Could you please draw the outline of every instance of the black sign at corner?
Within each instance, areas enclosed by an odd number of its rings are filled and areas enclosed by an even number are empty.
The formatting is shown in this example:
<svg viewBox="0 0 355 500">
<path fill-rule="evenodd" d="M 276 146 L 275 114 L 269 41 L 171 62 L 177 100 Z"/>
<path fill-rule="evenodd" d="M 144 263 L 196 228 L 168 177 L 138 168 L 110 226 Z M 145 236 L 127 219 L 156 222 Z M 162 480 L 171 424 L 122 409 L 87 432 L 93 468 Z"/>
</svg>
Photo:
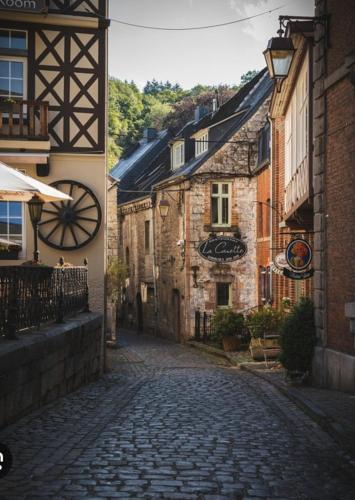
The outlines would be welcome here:
<svg viewBox="0 0 355 500">
<path fill-rule="evenodd" d="M 297 272 L 284 268 L 283 271 L 283 275 L 290 279 L 297 280 L 302 280 L 307 279 L 312 277 L 314 273 L 314 269 L 313 268 L 307 271 L 303 272 Z"/>
<path fill-rule="evenodd" d="M 0 0 L 0 10 L 17 11 L 25 12 L 40 13 L 46 10 L 46 0 Z"/>
<path fill-rule="evenodd" d="M 245 256 L 247 252 L 247 245 L 241 240 L 235 237 L 223 236 L 213 237 L 203 241 L 198 246 L 198 251 L 201 257 L 213 262 L 223 263 L 235 261 Z"/>
</svg>

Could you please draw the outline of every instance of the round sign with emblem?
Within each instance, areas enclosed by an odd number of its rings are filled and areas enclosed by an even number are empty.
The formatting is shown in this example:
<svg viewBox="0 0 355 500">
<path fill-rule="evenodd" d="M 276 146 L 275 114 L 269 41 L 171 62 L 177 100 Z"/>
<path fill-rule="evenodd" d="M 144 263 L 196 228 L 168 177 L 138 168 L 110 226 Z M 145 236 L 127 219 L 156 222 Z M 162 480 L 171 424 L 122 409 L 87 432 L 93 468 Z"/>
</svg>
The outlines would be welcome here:
<svg viewBox="0 0 355 500">
<path fill-rule="evenodd" d="M 302 239 L 298 238 L 291 241 L 288 245 L 286 249 L 286 259 L 287 263 L 293 270 L 298 271 L 302 271 L 306 269 L 310 264 L 312 260 L 312 251 L 311 247 L 308 242 Z"/>
</svg>

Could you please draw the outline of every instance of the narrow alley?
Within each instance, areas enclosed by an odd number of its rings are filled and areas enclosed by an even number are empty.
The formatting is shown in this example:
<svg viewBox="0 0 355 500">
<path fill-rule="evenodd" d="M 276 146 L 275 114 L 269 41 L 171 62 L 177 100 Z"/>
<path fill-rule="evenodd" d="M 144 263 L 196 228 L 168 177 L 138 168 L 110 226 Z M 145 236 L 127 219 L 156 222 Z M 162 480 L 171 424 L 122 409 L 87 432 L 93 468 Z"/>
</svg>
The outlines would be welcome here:
<svg viewBox="0 0 355 500">
<path fill-rule="evenodd" d="M 14 460 L 13 469 L 0 483 L 0 498 L 9 499 L 141 498 L 194 499 L 202 500 L 262 498 L 352 499 L 355 486 L 355 470 L 336 443 L 292 403 L 271 386 L 253 375 L 219 363 L 189 348 L 166 341 L 126 332 L 120 338 L 122 348 L 107 352 L 111 371 L 99 380 L 25 417 L 0 433 L 0 440 L 10 447 Z"/>
</svg>

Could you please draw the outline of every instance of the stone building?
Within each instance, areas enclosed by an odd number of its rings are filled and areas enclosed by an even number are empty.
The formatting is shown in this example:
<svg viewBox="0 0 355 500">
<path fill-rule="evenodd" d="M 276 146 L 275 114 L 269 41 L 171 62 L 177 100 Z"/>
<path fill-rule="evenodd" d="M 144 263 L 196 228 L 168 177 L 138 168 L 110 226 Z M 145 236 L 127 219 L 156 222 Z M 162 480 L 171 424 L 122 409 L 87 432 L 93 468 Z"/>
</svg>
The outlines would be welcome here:
<svg viewBox="0 0 355 500">
<path fill-rule="evenodd" d="M 123 310 L 125 322 L 134 322 L 139 330 L 151 331 L 181 341 L 194 335 L 196 312 L 211 314 L 219 307 L 231 307 L 235 310 L 245 310 L 257 306 L 256 243 L 256 180 L 252 173 L 257 163 L 259 133 L 266 123 L 272 83 L 264 69 L 231 99 L 223 105 L 208 112 L 200 108 L 196 110 L 194 119 L 174 136 L 168 130 L 157 134 L 148 130 L 135 151 L 112 170 L 111 176 L 119 182 L 118 204 L 120 225 L 119 234 L 119 247 L 121 255 L 129 270 Z M 210 251 L 205 248 L 223 241 L 225 246 L 230 241 L 234 245 L 247 246 L 247 252 L 237 260 L 226 258 L 207 259 Z"/>
<path fill-rule="evenodd" d="M 107 0 L 100 0 L 68 2 L 34 0 L 30 2 L 0 2 L 0 161 L 73 196 L 73 202 L 60 204 L 45 204 L 39 231 L 39 249 L 41 262 L 54 266 L 61 256 L 73 265 L 82 265 L 85 257 L 89 260 L 90 297 L 93 310 L 104 310 L 106 169 L 105 140 L 106 135 L 107 37 Z M 18 260 L 0 260 L 1 264 L 20 264 L 31 259 L 33 254 L 33 232 L 25 203 L 2 201 L 0 205 L 0 239 L 19 244 Z"/>
</svg>

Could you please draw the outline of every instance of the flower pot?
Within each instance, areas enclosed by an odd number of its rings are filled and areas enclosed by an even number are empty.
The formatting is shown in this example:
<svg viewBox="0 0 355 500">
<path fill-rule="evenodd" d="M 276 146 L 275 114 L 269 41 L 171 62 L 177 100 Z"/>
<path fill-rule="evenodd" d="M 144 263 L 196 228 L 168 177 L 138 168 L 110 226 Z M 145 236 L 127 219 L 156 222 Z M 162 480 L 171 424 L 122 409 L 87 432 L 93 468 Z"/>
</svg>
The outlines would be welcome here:
<svg viewBox="0 0 355 500">
<path fill-rule="evenodd" d="M 250 344 L 250 350 L 253 360 L 264 360 L 265 351 L 267 354 L 267 358 L 277 358 L 280 352 L 280 350 L 278 338 L 273 338 L 266 339 L 260 338 L 252 338 Z"/>
<path fill-rule="evenodd" d="M 223 348 L 225 352 L 229 352 L 238 350 L 240 348 L 241 342 L 240 338 L 231 336 L 224 336 L 222 339 Z"/>
</svg>

